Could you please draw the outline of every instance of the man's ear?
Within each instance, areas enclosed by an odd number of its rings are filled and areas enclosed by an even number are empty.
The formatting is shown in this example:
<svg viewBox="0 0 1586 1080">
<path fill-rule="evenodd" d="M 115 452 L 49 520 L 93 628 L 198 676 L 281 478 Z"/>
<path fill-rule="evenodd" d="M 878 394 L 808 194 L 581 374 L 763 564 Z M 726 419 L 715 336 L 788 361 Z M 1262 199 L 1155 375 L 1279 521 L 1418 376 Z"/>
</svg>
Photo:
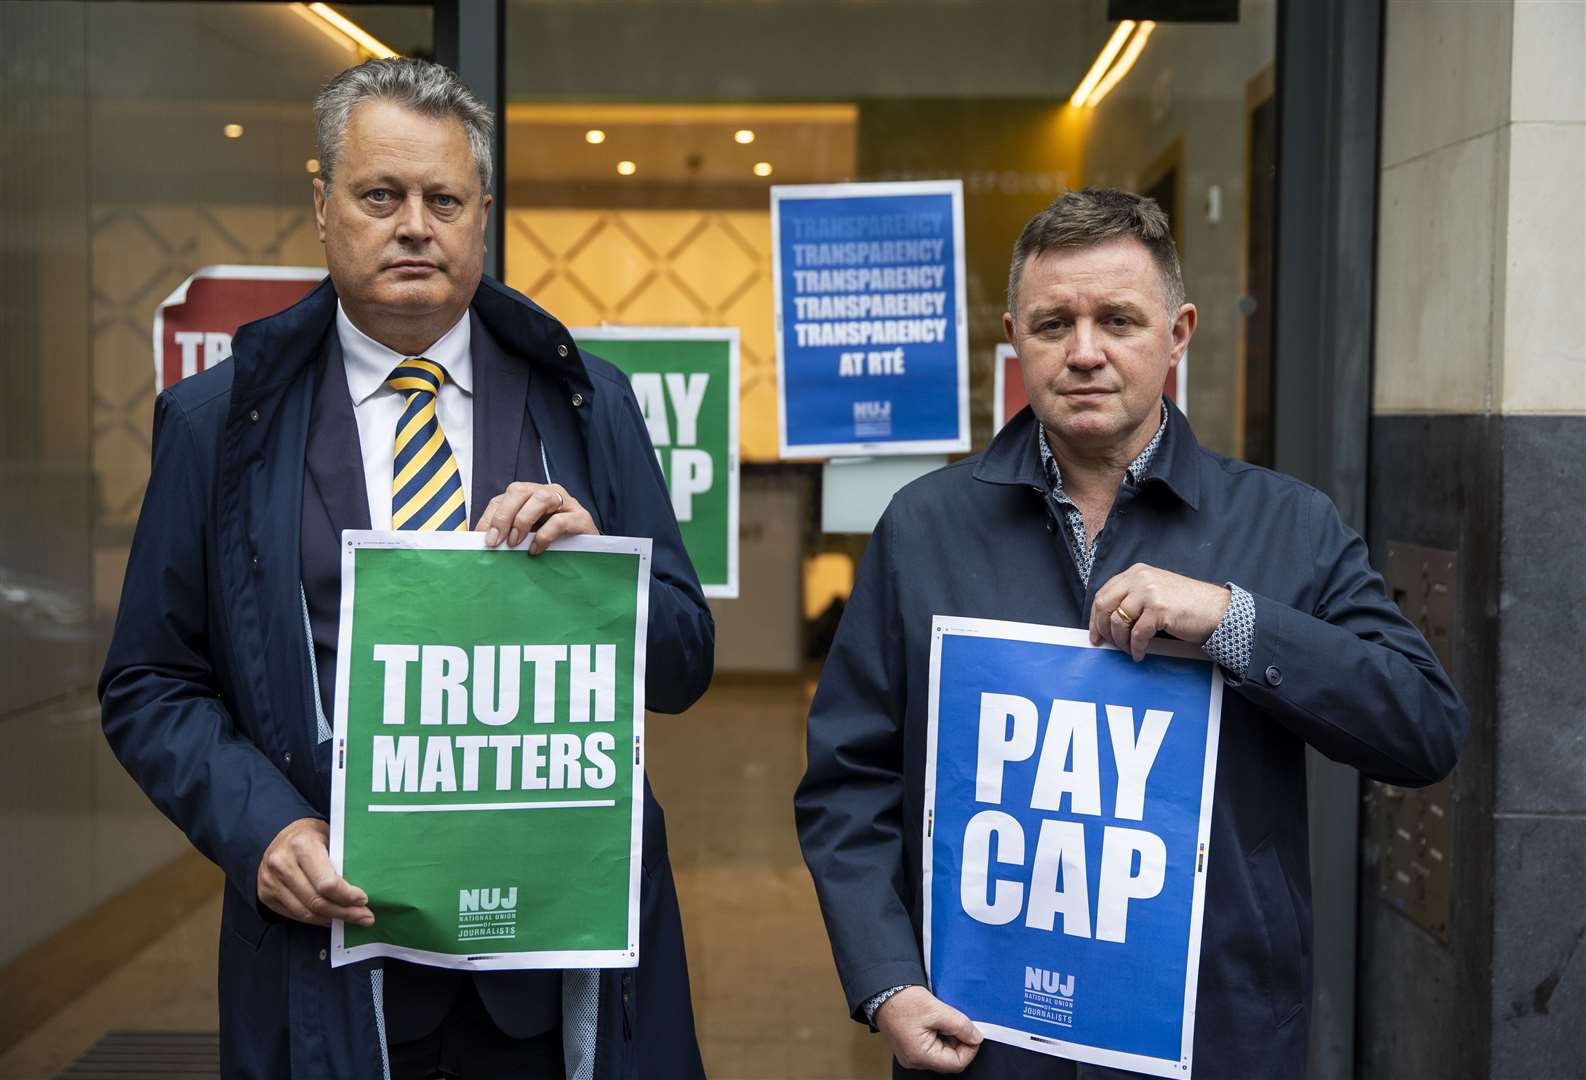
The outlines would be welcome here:
<svg viewBox="0 0 1586 1080">
<path fill-rule="evenodd" d="M 328 197 L 328 193 L 325 182 L 322 178 L 317 177 L 312 181 L 314 210 L 318 239 L 323 244 L 326 238 L 325 217 L 325 204 Z"/>
<path fill-rule="evenodd" d="M 1184 303 L 1180 307 L 1175 317 L 1171 330 L 1172 341 L 1169 371 L 1173 370 L 1184 357 L 1198 322 L 1198 311 L 1194 304 Z"/>
</svg>

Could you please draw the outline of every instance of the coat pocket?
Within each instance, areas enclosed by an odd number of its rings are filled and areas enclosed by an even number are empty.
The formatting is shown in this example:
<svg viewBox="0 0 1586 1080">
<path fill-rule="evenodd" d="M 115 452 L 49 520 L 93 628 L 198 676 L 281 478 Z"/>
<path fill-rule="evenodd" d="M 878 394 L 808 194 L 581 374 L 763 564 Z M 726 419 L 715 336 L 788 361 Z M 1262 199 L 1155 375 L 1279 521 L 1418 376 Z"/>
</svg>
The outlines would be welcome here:
<svg viewBox="0 0 1586 1080">
<path fill-rule="evenodd" d="M 224 931 L 253 950 L 258 951 L 272 925 L 257 912 L 253 904 L 242 901 L 237 893 L 228 884 L 224 894 L 222 914 L 222 927 Z"/>
<path fill-rule="evenodd" d="M 1282 1026 L 1293 1018 L 1303 1006 L 1302 949 L 1299 924 L 1285 874 L 1270 835 L 1247 856 L 1250 879 L 1261 914 L 1266 946 L 1266 983 L 1275 1025 Z"/>
</svg>

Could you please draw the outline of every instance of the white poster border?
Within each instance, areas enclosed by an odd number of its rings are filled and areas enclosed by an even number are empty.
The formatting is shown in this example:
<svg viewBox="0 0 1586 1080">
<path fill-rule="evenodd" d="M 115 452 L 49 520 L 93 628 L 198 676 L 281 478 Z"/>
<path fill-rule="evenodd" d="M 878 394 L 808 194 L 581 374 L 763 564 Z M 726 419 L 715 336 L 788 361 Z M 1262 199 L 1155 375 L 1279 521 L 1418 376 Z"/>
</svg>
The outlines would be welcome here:
<svg viewBox="0 0 1586 1080">
<path fill-rule="evenodd" d="M 993 422 L 992 432 L 993 438 L 999 432 L 1010 418 L 1004 415 L 1006 382 L 1006 364 L 1007 360 L 1016 358 L 1016 351 L 1011 344 L 1004 342 L 997 344 L 995 351 L 993 386 L 994 395 L 992 404 Z"/>
<path fill-rule="evenodd" d="M 927 976 L 930 980 L 934 823 L 942 641 L 947 634 L 1118 651 L 1111 643 L 1092 644 L 1087 630 L 1002 620 L 934 615 L 929 666 L 928 721 L 922 821 L 922 951 Z M 1206 873 L 1195 873 L 1192 885 L 1192 900 L 1182 1026 L 1181 1058 L 1177 1060 L 1151 1057 L 1064 1041 L 971 1019 L 983 1035 L 998 1042 L 1072 1060 L 1151 1075 L 1186 1080 L 1192 1075 L 1194 1026 L 1201 948 Z M 1208 728 L 1196 844 L 1211 858 L 1210 839 L 1224 680 L 1220 670 L 1199 648 L 1184 642 L 1153 640 L 1147 653 L 1205 662 L 1211 667 Z"/>
<path fill-rule="evenodd" d="M 702 584 L 703 595 L 709 599 L 735 599 L 739 597 L 740 431 L 740 354 L 741 332 L 738 327 L 696 327 L 616 325 L 603 323 L 597 326 L 570 328 L 569 333 L 578 341 L 616 340 L 727 341 L 729 346 L 730 404 L 728 442 L 728 516 L 727 579 L 724 583 Z"/>
<path fill-rule="evenodd" d="M 778 459 L 804 461 L 833 457 L 901 456 L 967 452 L 972 448 L 969 415 L 969 368 L 963 183 L 961 179 L 920 181 L 866 182 L 771 186 L 771 213 L 774 328 L 776 363 L 778 430 Z M 957 365 L 957 437 L 943 439 L 878 442 L 855 441 L 835 443 L 789 445 L 787 435 L 785 358 L 779 204 L 783 201 L 944 194 L 951 196 L 954 247 Z"/>
<path fill-rule="evenodd" d="M 534 970 L 638 967 L 640 948 L 640 890 L 643 849 L 645 675 L 652 542 L 649 538 L 577 535 L 554 540 L 546 550 L 638 555 L 633 684 L 633 778 L 631 804 L 627 930 L 629 948 L 612 950 L 536 950 L 462 956 L 375 942 L 349 948 L 345 943 L 345 922 L 332 920 L 330 965 L 335 968 L 383 956 L 455 970 Z M 330 860 L 339 875 L 343 872 L 345 849 L 346 768 L 344 755 L 337 752 L 346 745 L 349 696 L 356 553 L 360 550 L 396 548 L 487 551 L 483 534 L 475 532 L 444 533 L 408 531 L 346 530 L 342 534 L 342 580 L 333 725 L 330 839 Z M 500 545 L 498 553 L 526 553 L 535 535 L 530 532 L 517 546 Z"/>
</svg>

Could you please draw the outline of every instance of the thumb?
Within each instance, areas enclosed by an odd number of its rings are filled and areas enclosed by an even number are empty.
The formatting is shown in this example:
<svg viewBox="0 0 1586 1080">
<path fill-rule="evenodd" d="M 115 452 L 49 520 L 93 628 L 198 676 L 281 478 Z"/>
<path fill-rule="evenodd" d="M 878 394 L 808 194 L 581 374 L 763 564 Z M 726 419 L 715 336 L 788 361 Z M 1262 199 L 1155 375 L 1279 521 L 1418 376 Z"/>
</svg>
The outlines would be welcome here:
<svg viewBox="0 0 1586 1080">
<path fill-rule="evenodd" d="M 933 1018 L 932 1026 L 939 1032 L 945 1034 L 966 1045 L 977 1046 L 984 1038 L 969 1018 L 962 1012 L 944 1003 L 940 1003 L 940 1010 L 937 1016 Z"/>
</svg>

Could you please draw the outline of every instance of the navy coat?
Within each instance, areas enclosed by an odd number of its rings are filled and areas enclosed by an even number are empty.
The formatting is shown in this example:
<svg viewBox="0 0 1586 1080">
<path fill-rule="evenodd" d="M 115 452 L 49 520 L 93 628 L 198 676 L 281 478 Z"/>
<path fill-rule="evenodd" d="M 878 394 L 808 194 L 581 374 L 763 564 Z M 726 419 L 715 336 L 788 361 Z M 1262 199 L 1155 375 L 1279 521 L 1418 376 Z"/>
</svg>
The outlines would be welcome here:
<svg viewBox="0 0 1586 1080">
<path fill-rule="evenodd" d="M 868 997 L 897 984 L 927 984 L 921 956 L 921 839 L 932 617 L 944 614 L 1084 628 L 1097 589 L 1136 562 L 1250 591 L 1256 608 L 1254 651 L 1245 678 L 1225 692 L 1206 886 L 1194 1062 L 1196 1080 L 1289 1080 L 1306 1075 L 1312 949 L 1305 760 L 1306 744 L 1381 781 L 1408 786 L 1432 784 L 1452 770 L 1468 724 L 1464 707 L 1428 645 L 1389 598 L 1360 538 L 1345 527 L 1327 497 L 1296 480 L 1201 449 L 1182 414 L 1170 406 L 1164 440 L 1138 489 L 1124 484 L 1099 539 L 1088 590 L 1082 584 L 1046 490 L 1029 408 L 1015 416 L 985 451 L 905 486 L 888 507 L 870 543 L 812 705 L 808 726 L 808 770 L 795 797 L 800 840 L 819 895 L 847 1002 L 857 1020 Z M 987 1042 L 966 1076 L 1060 1079 L 1125 1075 Z"/>
<path fill-rule="evenodd" d="M 163 392 L 156 403 L 151 477 L 131 550 L 117 623 L 100 684 L 104 731 L 115 754 L 150 798 L 225 874 L 219 972 L 223 1071 L 227 1077 L 376 1078 L 386 1075 L 378 961 L 332 970 L 327 962 L 328 930 L 280 918 L 257 902 L 256 874 L 266 846 L 293 819 L 329 816 L 329 744 L 318 742 L 302 596 L 300 550 L 305 454 L 316 357 L 334 322 L 336 295 L 328 280 L 291 309 L 239 329 L 230 359 Z M 529 376 L 528 413 L 564 483 L 582 501 L 603 533 L 652 537 L 646 702 L 654 711 L 681 712 L 705 691 L 713 669 L 714 625 L 683 545 L 643 419 L 626 379 L 615 367 L 580 352 L 563 326 L 523 296 L 486 277 L 474 297 L 471 311 Z M 595 1080 L 640 1076 L 669 1078 L 702 1077 L 662 813 L 646 782 L 641 907 L 641 967 L 602 974 Z"/>
</svg>

